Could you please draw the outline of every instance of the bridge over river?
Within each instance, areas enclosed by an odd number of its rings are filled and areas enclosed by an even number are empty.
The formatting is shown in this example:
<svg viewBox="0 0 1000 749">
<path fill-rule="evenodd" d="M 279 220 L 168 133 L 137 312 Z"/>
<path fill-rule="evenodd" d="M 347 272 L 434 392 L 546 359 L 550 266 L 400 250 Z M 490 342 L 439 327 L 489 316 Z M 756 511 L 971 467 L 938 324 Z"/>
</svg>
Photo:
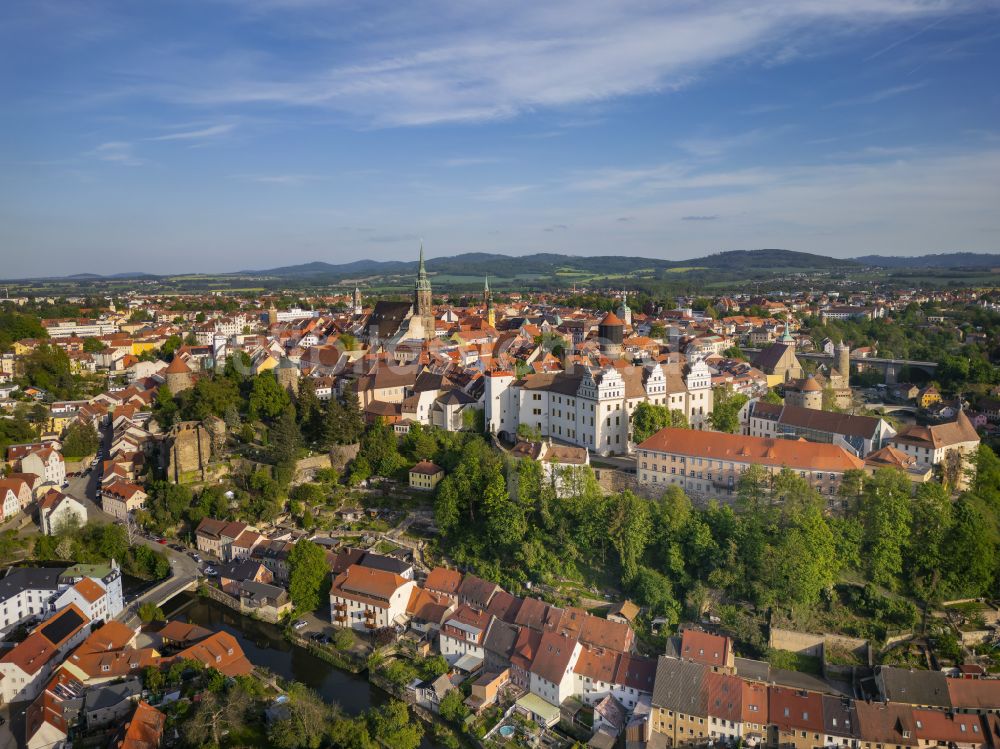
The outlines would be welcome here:
<svg viewBox="0 0 1000 749">
<path fill-rule="evenodd" d="M 869 369 L 875 369 L 882 373 L 886 384 L 894 384 L 898 382 L 900 372 L 905 368 L 920 370 L 932 378 L 938 366 L 937 362 L 873 357 L 858 357 L 852 356 L 851 361 L 853 365 Z M 832 366 L 836 357 L 832 355 L 820 352 L 797 352 L 796 357 L 801 360 L 807 360 Z M 758 353 L 760 349 L 748 349 L 743 349 L 746 354 Z"/>
</svg>

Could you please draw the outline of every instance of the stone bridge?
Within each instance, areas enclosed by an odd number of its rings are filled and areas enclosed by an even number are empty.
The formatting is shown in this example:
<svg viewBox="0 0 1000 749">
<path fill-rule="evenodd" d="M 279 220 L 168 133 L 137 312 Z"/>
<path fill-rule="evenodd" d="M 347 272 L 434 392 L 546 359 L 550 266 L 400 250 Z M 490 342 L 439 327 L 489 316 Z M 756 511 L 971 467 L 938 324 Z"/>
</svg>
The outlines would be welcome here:
<svg viewBox="0 0 1000 749">
<path fill-rule="evenodd" d="M 916 369 L 925 373 L 932 378 L 938 366 L 937 362 L 871 357 L 865 358 L 851 356 L 851 363 L 856 367 L 860 365 L 866 369 L 874 369 L 880 371 L 884 376 L 885 384 L 897 384 L 900 372 L 905 368 Z M 797 353 L 796 356 L 801 360 L 810 360 L 830 366 L 835 365 L 834 356 L 823 353 Z"/>
</svg>

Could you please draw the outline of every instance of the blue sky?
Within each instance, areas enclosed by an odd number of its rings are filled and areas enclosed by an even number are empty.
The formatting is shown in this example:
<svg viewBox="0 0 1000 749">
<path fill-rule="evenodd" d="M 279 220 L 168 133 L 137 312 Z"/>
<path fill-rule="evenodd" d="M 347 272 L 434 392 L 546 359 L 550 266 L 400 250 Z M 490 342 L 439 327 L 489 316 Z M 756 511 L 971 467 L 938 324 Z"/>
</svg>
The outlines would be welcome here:
<svg viewBox="0 0 1000 749">
<path fill-rule="evenodd" d="M 389 3 L 312 0 L 122 0 L 8 0 L 0 6 L 0 244 L 4 277 L 72 273 L 225 271 L 321 260 L 412 258 L 422 236 L 429 256 L 475 251 L 629 254 L 680 259 L 731 249 L 778 247 L 838 256 L 1000 250 L 1000 5 L 952 0 L 763 0 L 759 2 L 476 2 Z"/>
</svg>

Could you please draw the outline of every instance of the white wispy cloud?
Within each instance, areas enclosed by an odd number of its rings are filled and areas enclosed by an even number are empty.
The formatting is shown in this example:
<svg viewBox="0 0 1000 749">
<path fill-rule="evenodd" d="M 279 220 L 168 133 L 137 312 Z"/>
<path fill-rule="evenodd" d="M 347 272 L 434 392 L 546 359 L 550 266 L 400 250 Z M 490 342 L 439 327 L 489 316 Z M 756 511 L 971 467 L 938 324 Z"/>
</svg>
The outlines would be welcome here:
<svg viewBox="0 0 1000 749">
<path fill-rule="evenodd" d="M 234 130 L 236 126 L 233 124 L 221 124 L 194 130 L 189 130 L 167 134 L 149 138 L 146 140 L 157 141 L 200 140 L 217 137 L 228 134 Z"/>
<path fill-rule="evenodd" d="M 123 141 L 104 142 L 92 150 L 87 155 L 101 160 L 126 166 L 140 166 L 146 163 L 146 160 L 135 155 L 132 143 Z"/>
<path fill-rule="evenodd" d="M 843 256 L 864 247 L 893 253 L 916 254 L 965 247 L 996 252 L 997 246 L 983 246 L 983 235 L 997 227 L 995 205 L 1000 204 L 1000 185 L 994 177 L 1000 168 L 1000 150 L 994 147 L 973 151 L 929 154 L 921 150 L 873 161 L 865 158 L 843 163 L 803 163 L 767 169 L 764 179 L 737 189 L 704 190 L 677 186 L 678 180 L 637 200 L 617 186 L 609 186 L 600 193 L 607 202 L 626 200 L 628 204 L 609 205 L 607 213 L 592 211 L 567 214 L 582 241 L 598 246 L 614 240 L 623 252 L 640 250 L 652 235 L 667 246 L 682 245 L 692 254 L 744 246 L 786 247 Z M 733 184 L 733 173 L 720 169 L 691 174 L 688 184 Z M 631 217 L 626 232 L 609 230 L 625 205 Z M 632 179 L 647 179 L 647 188 L 661 175 L 642 175 L 632 172 Z"/>
<path fill-rule="evenodd" d="M 445 159 L 442 163 L 444 166 L 452 168 L 484 165 L 500 163 L 502 159 L 498 157 L 484 156 L 480 157 L 457 157 Z"/>
<path fill-rule="evenodd" d="M 508 185 L 504 186 L 499 186 L 489 187 L 481 191 L 474 196 L 477 200 L 488 201 L 504 201 L 509 200 L 531 190 L 535 189 L 535 185 Z"/>
<path fill-rule="evenodd" d="M 265 13 L 267 22 L 289 24 L 289 31 L 314 44 L 293 63 L 277 65 L 271 56 L 250 50 L 214 56 L 208 51 L 196 66 L 186 59 L 151 72 L 140 94 L 206 107 L 261 104 L 324 108 L 343 112 L 365 124 L 377 126 L 414 126 L 441 123 L 478 122 L 512 117 L 527 111 L 584 104 L 653 91 L 667 91 L 688 86 L 720 63 L 744 57 L 758 61 L 787 59 L 801 35 L 834 37 L 867 32 L 889 23 L 931 21 L 981 4 L 981 0 L 762 0 L 751 5 L 737 0 L 698 5 L 682 1 L 649 4 L 637 0 L 609 3 L 602 0 L 562 0 L 541 4 L 524 0 L 470 10 L 465 4 L 443 0 L 418 8 L 391 3 L 373 3 L 352 27 L 341 6 L 295 1 L 296 13 L 286 13 L 287 2 L 256 4 L 254 13 Z M 329 56 L 329 46 L 315 43 L 325 33 L 341 38 L 355 30 L 350 64 Z M 904 92 L 901 87 L 861 98 L 857 103 L 880 100 Z"/>
<path fill-rule="evenodd" d="M 910 84 L 903 84 L 878 90 L 859 96 L 842 99 L 828 104 L 826 108 L 833 108 L 875 104 L 894 97 L 922 88 L 928 84 L 927 80 Z"/>
<path fill-rule="evenodd" d="M 246 181 L 263 184 L 269 184 L 291 186 L 295 186 L 326 179 L 324 175 L 294 173 L 288 173 L 284 174 L 253 174 L 231 175 L 231 178 Z"/>
</svg>

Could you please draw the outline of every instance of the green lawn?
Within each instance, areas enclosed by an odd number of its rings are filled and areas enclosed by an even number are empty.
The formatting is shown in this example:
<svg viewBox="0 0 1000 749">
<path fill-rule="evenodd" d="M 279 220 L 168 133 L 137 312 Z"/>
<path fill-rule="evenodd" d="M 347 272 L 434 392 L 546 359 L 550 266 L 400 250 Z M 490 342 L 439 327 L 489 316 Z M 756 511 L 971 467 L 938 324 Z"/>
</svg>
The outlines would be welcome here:
<svg viewBox="0 0 1000 749">
<path fill-rule="evenodd" d="M 822 662 L 820 658 L 778 649 L 771 649 L 768 654 L 768 660 L 772 667 L 812 674 L 818 676 L 822 676 Z"/>
</svg>

